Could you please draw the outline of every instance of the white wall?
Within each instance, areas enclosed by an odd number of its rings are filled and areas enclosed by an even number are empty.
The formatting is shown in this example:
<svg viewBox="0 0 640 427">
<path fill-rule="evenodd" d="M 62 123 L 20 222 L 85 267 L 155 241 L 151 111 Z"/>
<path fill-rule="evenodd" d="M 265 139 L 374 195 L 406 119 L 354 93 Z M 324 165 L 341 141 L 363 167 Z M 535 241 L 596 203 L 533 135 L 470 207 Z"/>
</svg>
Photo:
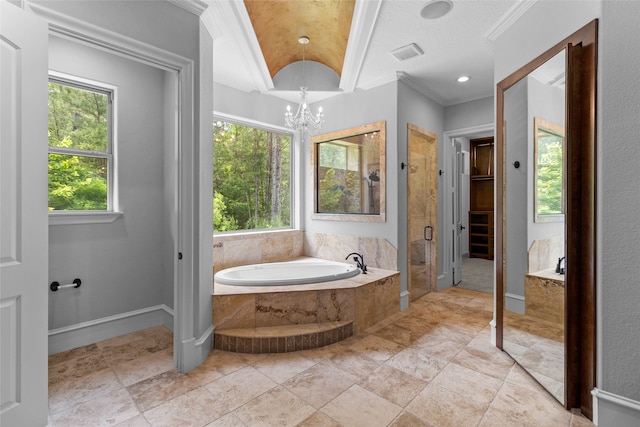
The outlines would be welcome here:
<svg viewBox="0 0 640 427">
<path fill-rule="evenodd" d="M 444 118 L 444 131 L 450 131 L 488 124 L 495 122 L 494 97 L 489 97 L 445 107 Z"/>
<path fill-rule="evenodd" d="M 393 246 L 397 247 L 398 195 L 395 190 L 398 186 L 398 137 L 395 131 L 397 127 L 396 116 L 396 83 L 390 83 L 377 88 L 340 95 L 326 99 L 313 105 L 314 110 L 317 105 L 322 105 L 325 115 L 325 122 L 322 128 L 318 133 L 322 134 L 346 129 L 380 121 L 386 121 L 386 222 L 379 223 L 325 220 L 311 219 L 314 209 L 313 170 L 310 166 L 311 154 L 309 142 L 305 141 L 303 148 L 302 162 L 305 166 L 304 179 L 304 217 L 305 231 L 313 233 L 331 233 L 383 238 L 387 239 Z"/>
<path fill-rule="evenodd" d="M 50 281 L 68 282 L 78 276 L 84 282 L 78 290 L 50 292 L 49 317 L 49 330 L 161 304 L 168 301 L 163 301 L 163 247 L 165 225 L 163 215 L 163 185 L 164 157 L 163 136 L 164 72 L 99 50 L 55 37 L 50 37 L 49 68 L 53 70 L 111 84 L 117 86 L 117 130 L 116 140 L 119 208 L 125 214 L 111 224 L 55 225 L 49 227 Z"/>
<path fill-rule="evenodd" d="M 507 197 L 506 211 L 505 252 L 504 257 L 506 262 L 505 285 L 505 305 L 508 310 L 524 314 L 524 275 L 528 271 L 527 240 L 528 223 L 527 219 L 528 203 L 527 185 L 531 167 L 528 156 L 529 149 L 528 138 L 527 81 L 523 80 L 505 91 L 504 98 L 505 110 L 504 114 L 505 128 L 505 181 Z M 519 168 L 515 167 L 514 162 L 519 162 Z M 497 192 L 495 197 L 501 197 L 501 193 Z"/>
<path fill-rule="evenodd" d="M 528 120 L 527 124 L 528 146 L 528 155 L 531 169 L 528 175 L 528 184 L 527 189 L 528 199 L 527 219 L 528 223 L 527 238 L 527 248 L 530 248 L 534 240 L 543 239 L 556 236 L 564 236 L 564 221 L 556 222 L 535 222 L 534 165 L 535 156 L 534 137 L 534 118 L 537 117 L 551 122 L 565 128 L 565 91 L 561 88 L 546 85 L 529 76 L 527 83 L 528 87 L 527 100 Z"/>
<path fill-rule="evenodd" d="M 188 58 L 198 59 L 198 18 L 185 10 L 177 7 L 167 1 L 133 1 L 73 0 L 34 0 L 33 3 L 38 4 L 62 14 L 76 18 L 83 22 L 110 30 L 117 34 L 149 44 Z"/>
<path fill-rule="evenodd" d="M 640 368 L 640 309 L 640 214 L 640 189 L 638 171 L 640 160 L 640 142 L 638 138 L 638 120 L 640 116 L 640 84 L 636 71 L 640 69 L 640 46 L 638 42 L 638 18 L 640 14 L 640 2 L 617 2 L 604 1 L 600 28 L 599 113 L 598 157 L 599 161 L 597 202 L 598 208 L 598 266 L 599 344 L 597 386 L 605 391 L 635 400 L 637 407 L 626 423 L 622 419 L 606 418 L 610 425 L 640 425 Z"/>
</svg>

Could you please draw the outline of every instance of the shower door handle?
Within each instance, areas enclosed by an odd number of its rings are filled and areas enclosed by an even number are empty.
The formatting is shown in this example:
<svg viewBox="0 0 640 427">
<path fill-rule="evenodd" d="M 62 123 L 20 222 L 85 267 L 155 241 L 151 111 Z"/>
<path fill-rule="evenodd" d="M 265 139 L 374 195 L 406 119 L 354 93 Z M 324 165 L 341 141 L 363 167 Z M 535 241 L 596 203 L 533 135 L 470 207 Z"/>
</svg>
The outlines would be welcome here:
<svg viewBox="0 0 640 427">
<path fill-rule="evenodd" d="M 433 239 L 433 227 L 429 225 L 428 225 L 424 227 L 423 234 L 424 240 L 428 241 L 432 241 Z M 430 230 L 429 237 L 427 237 L 427 230 Z"/>
</svg>

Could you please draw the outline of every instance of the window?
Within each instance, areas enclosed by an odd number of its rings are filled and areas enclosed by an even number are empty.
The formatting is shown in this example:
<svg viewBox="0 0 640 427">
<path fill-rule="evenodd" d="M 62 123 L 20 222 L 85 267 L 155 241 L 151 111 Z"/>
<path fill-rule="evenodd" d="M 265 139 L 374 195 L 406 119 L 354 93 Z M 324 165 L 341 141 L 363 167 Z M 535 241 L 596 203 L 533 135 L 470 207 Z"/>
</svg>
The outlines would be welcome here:
<svg viewBox="0 0 640 427">
<path fill-rule="evenodd" d="M 535 195 L 535 222 L 564 222 L 564 187 L 565 183 L 564 174 L 564 127 L 536 117 L 534 117 L 534 155 L 535 165 L 534 169 Z"/>
<path fill-rule="evenodd" d="M 104 212 L 113 210 L 112 182 L 113 168 L 112 119 L 113 90 L 85 83 L 57 77 L 50 77 L 49 82 L 48 144 L 49 148 L 48 173 L 48 207 L 51 212 L 61 211 Z"/>
<path fill-rule="evenodd" d="M 291 135 L 217 120 L 214 124 L 213 143 L 213 228 L 214 232 L 264 229 L 291 228 L 291 193 Z"/>
</svg>

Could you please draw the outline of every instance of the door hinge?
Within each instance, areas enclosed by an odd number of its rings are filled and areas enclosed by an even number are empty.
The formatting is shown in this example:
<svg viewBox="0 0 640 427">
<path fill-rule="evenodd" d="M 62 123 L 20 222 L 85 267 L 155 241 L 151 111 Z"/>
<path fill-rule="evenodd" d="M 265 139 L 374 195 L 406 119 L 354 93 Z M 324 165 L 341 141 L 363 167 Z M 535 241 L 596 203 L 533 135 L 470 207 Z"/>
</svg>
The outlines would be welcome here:
<svg viewBox="0 0 640 427">
<path fill-rule="evenodd" d="M 182 252 L 178 252 L 178 260 L 182 260 L 183 259 L 183 255 Z"/>
</svg>

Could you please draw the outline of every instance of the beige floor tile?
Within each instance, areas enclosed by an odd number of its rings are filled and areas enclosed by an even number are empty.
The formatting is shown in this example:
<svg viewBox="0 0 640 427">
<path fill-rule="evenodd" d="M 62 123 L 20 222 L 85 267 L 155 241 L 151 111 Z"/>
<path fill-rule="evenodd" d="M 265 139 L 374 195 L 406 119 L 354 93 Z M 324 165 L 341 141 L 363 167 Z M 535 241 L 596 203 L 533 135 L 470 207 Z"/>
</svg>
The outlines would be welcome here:
<svg viewBox="0 0 640 427">
<path fill-rule="evenodd" d="M 343 425 L 357 427 L 367 427 L 386 426 L 402 411 L 401 407 L 392 403 L 373 393 L 357 385 L 355 385 L 328 403 L 322 408 L 322 412 Z"/>
<path fill-rule="evenodd" d="M 593 427 L 594 425 L 589 419 L 578 413 L 574 413 L 571 418 L 570 425 L 570 427 Z"/>
<path fill-rule="evenodd" d="M 48 369 L 48 384 L 50 386 L 62 381 L 67 382 L 75 378 L 80 378 L 93 374 L 98 371 L 109 368 L 109 362 L 107 356 L 95 346 L 88 346 L 89 348 L 85 347 L 77 353 L 70 352 L 69 354 L 75 356 L 64 360 L 58 357 L 50 357 L 50 360 L 55 360 L 55 364 L 49 364 Z"/>
<path fill-rule="evenodd" d="M 432 427 L 432 425 L 407 411 L 404 411 L 388 426 L 393 427 Z"/>
<path fill-rule="evenodd" d="M 401 351 L 385 363 L 386 365 L 400 370 L 413 376 L 418 379 L 425 381 L 431 381 L 449 362 L 428 355 L 418 349 L 412 347 Z"/>
<path fill-rule="evenodd" d="M 495 397 L 502 385 L 502 381 L 460 365 L 453 363 L 448 365 L 432 380 L 430 384 L 436 385 L 462 395 L 466 395 L 486 409 L 490 403 Z"/>
<path fill-rule="evenodd" d="M 414 348 L 419 349 L 429 355 L 445 361 L 450 361 L 465 347 L 464 344 L 446 339 L 442 336 L 426 336 L 414 342 L 411 347 Z"/>
<path fill-rule="evenodd" d="M 96 354 L 100 352 L 100 350 L 96 344 L 92 344 L 85 346 L 76 348 L 65 351 L 48 356 L 48 364 L 50 371 L 55 365 L 75 359 L 93 354 Z"/>
<path fill-rule="evenodd" d="M 357 377 L 361 380 L 365 379 L 381 364 L 365 356 L 363 356 L 349 349 L 345 349 L 344 351 L 336 354 L 325 362 L 328 363 L 339 369 L 349 373 Z"/>
<path fill-rule="evenodd" d="M 234 353 L 217 350 L 213 350 L 209 355 L 202 365 L 186 374 L 191 377 L 201 385 L 205 385 L 224 376 L 241 369 L 248 365 L 239 357 Z"/>
<path fill-rule="evenodd" d="M 412 414 L 436 427 L 453 427 L 476 426 L 481 419 L 485 412 L 486 407 L 469 398 L 467 393 L 461 394 L 439 386 L 434 384 L 428 384 L 405 409 Z M 495 424 L 494 426 L 501 426 L 501 424 Z"/>
<path fill-rule="evenodd" d="M 373 334 L 382 338 L 395 343 L 404 347 L 408 346 L 415 341 L 419 339 L 422 335 L 422 333 L 413 332 L 405 328 L 399 326 L 395 324 L 392 324 L 380 329 L 378 329 Z"/>
<path fill-rule="evenodd" d="M 277 383 L 281 383 L 287 380 L 305 370 L 315 365 L 315 363 L 296 353 L 286 353 L 284 354 L 271 354 L 267 357 L 253 364 L 253 367 L 267 376 Z"/>
<path fill-rule="evenodd" d="M 215 406 L 215 399 L 203 386 L 180 395 L 174 399 L 168 401 L 143 413 L 145 417 L 153 427 L 200 427 L 222 416 L 213 409 Z"/>
<path fill-rule="evenodd" d="M 140 410 L 144 412 L 197 388 L 200 385 L 193 379 L 184 374 L 172 370 L 134 384 L 127 388 Z"/>
<path fill-rule="evenodd" d="M 571 418 L 571 413 L 567 411 L 552 397 L 545 393 L 532 392 L 529 388 L 523 387 L 506 381 L 490 406 L 479 426 L 511 425 L 525 427 L 550 427 L 569 426 Z"/>
<path fill-rule="evenodd" d="M 369 358 L 379 363 L 383 363 L 403 348 L 396 343 L 385 339 L 375 335 L 368 335 L 355 340 L 347 347 L 358 354 Z"/>
<path fill-rule="evenodd" d="M 154 353 L 129 361 L 112 366 L 112 368 L 118 377 L 120 381 L 125 387 L 174 369 L 173 358 L 173 350 L 166 350 Z"/>
<path fill-rule="evenodd" d="M 305 402 L 282 386 L 279 386 L 270 390 L 247 403 L 235 411 L 238 418 L 247 425 L 259 427 L 282 426 L 280 427 L 294 426 L 306 419 L 314 413 L 316 409 Z"/>
<path fill-rule="evenodd" d="M 436 427 L 449 426 L 535 426 L 586 427 L 594 425 L 581 415 L 568 412 L 536 381 L 507 355 L 490 344 L 491 328 L 487 325 L 493 306 L 493 296 L 462 289 L 450 288 L 412 301 L 409 308 L 340 343 L 316 349 L 286 354 L 243 354 L 213 350 L 203 365 L 188 374 L 177 373 L 172 367 L 172 333 L 163 325 L 49 356 L 49 423 L 50 427 L 113 426 L 128 427 L 181 426 L 232 427 L 260 425 L 296 425 L 309 427 L 366 426 Z M 505 343 L 515 342 L 510 351 L 514 357 L 526 357 L 548 374 L 563 351 L 554 340 L 563 334 L 561 328 L 549 328 L 545 322 L 506 316 L 515 326 L 506 331 Z M 545 376 L 551 389 L 563 386 L 556 380 Z M 546 332 L 546 340 L 533 335 Z"/>
<path fill-rule="evenodd" d="M 143 414 L 141 414 L 137 416 L 124 421 L 116 425 L 115 427 L 150 427 L 150 425 L 147 421 Z"/>
<path fill-rule="evenodd" d="M 112 426 L 135 417 L 140 414 L 134 402 L 126 390 L 121 388 L 91 400 L 79 404 L 52 416 L 54 426 L 59 427 L 89 427 Z"/>
<path fill-rule="evenodd" d="M 482 348 L 478 346 L 466 346 L 463 350 L 458 353 L 452 362 L 499 379 L 504 380 L 514 363 L 507 355 L 496 348 Z"/>
<path fill-rule="evenodd" d="M 316 408 L 320 408 L 328 402 L 333 399 L 359 381 L 359 378 L 346 372 L 341 370 L 330 364 L 320 363 L 302 372 L 282 384 L 287 388 L 287 389 L 302 399 Z"/>
<path fill-rule="evenodd" d="M 100 396 L 122 388 L 113 370 L 106 368 L 78 378 L 72 377 L 65 381 L 59 381 L 49 387 L 49 413 L 54 414 L 68 408 L 76 405 L 96 398 Z"/>
<path fill-rule="evenodd" d="M 316 412 L 302 422 L 298 424 L 298 427 L 343 427 L 339 423 L 320 411 L 316 411 Z"/>
<path fill-rule="evenodd" d="M 426 381 L 420 380 L 409 374 L 385 364 L 381 366 L 377 369 L 363 382 L 360 385 L 370 391 L 402 407 L 406 406 L 426 385 Z"/>
<path fill-rule="evenodd" d="M 212 407 L 219 416 L 223 415 L 243 405 L 256 397 L 277 386 L 275 382 L 254 368 L 249 366 L 210 383 L 204 386 L 211 394 L 214 398 L 215 402 Z"/>
<path fill-rule="evenodd" d="M 221 417 L 214 421 L 206 425 L 205 427 L 247 427 L 233 412 Z"/>
</svg>

